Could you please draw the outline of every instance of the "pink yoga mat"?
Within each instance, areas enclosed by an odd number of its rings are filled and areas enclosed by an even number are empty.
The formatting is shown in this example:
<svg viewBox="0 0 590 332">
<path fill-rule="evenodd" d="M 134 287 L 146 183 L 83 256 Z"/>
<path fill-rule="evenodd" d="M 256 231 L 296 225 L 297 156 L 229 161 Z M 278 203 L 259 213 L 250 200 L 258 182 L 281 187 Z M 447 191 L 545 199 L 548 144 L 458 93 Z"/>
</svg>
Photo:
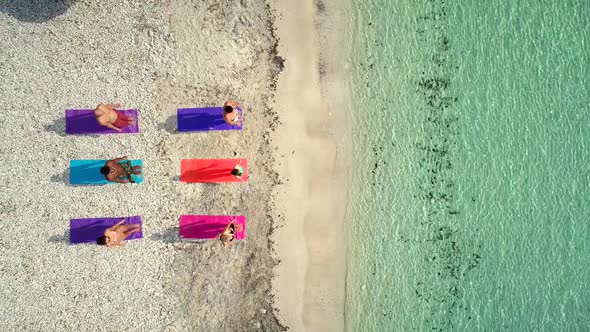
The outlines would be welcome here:
<svg viewBox="0 0 590 332">
<path fill-rule="evenodd" d="M 179 223 L 180 225 L 180 237 L 187 239 L 215 239 L 227 226 L 231 220 L 235 218 L 235 225 L 239 224 L 242 225 L 242 231 L 235 231 L 235 238 L 240 240 L 245 238 L 245 234 L 246 220 L 245 216 L 222 216 L 200 215 L 181 215 Z"/>
</svg>

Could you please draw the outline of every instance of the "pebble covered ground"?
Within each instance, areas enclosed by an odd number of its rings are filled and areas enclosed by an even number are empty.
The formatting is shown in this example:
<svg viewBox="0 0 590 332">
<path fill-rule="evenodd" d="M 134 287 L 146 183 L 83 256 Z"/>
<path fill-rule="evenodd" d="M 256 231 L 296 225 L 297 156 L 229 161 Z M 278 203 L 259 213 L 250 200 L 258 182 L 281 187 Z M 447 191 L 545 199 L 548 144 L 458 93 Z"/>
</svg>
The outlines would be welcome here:
<svg viewBox="0 0 590 332">
<path fill-rule="evenodd" d="M 281 181 L 274 171 L 270 135 L 279 123 L 275 112 L 271 109 L 276 79 L 283 62 L 276 56 L 272 14 L 264 0 L 236 1 L 205 0 L 143 1 L 45 1 L 0 1 L 0 98 L 3 108 L 0 118 L 1 189 L 0 194 L 0 316 L 4 331 L 97 331 L 108 330 L 145 331 L 285 331 L 273 314 L 270 280 L 276 263 L 269 238 L 273 228 L 271 216 L 273 187 Z M 64 109 L 69 108 L 94 108 L 98 102 L 120 102 L 124 108 L 139 108 L 141 133 L 133 135 L 65 136 Z M 112 250 L 95 245 L 69 245 L 69 218 L 124 216 L 142 215 L 145 238 Z M 137 185 L 70 186 L 68 166 L 70 159 L 109 159 L 126 155 L 144 161 L 145 182 Z M 247 239 L 228 251 L 215 241 L 188 243 L 178 239 L 178 216 L 182 214 L 243 214 L 247 216 Z M 175 108 L 219 105 L 229 98 L 242 102 L 245 109 L 245 131 L 176 134 Z M 225 158 L 248 157 L 251 175 L 248 184 L 184 184 L 179 181 L 181 158 Z"/>
</svg>

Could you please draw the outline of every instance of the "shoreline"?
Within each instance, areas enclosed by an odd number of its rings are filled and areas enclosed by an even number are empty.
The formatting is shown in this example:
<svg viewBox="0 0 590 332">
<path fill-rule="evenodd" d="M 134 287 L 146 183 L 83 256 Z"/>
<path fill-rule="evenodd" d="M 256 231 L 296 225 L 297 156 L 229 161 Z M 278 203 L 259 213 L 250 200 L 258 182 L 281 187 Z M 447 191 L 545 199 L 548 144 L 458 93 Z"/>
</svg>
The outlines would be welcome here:
<svg viewBox="0 0 590 332">
<path fill-rule="evenodd" d="M 344 10 L 329 3 L 312 1 L 294 3 L 283 0 L 275 3 L 281 18 L 277 24 L 279 43 L 279 55 L 285 58 L 285 67 L 279 78 L 275 104 L 282 123 L 272 139 L 281 159 L 277 166 L 281 175 L 287 180 L 275 190 L 280 191 L 275 219 L 285 221 L 277 225 L 273 238 L 276 256 L 281 262 L 275 269 L 276 273 L 272 287 L 279 319 L 295 331 L 344 331 L 344 312 L 346 264 L 345 220 L 346 209 L 341 209 L 348 204 L 348 146 L 344 137 L 347 127 L 347 123 L 343 93 L 343 61 L 342 56 L 343 22 L 337 19 Z"/>
</svg>

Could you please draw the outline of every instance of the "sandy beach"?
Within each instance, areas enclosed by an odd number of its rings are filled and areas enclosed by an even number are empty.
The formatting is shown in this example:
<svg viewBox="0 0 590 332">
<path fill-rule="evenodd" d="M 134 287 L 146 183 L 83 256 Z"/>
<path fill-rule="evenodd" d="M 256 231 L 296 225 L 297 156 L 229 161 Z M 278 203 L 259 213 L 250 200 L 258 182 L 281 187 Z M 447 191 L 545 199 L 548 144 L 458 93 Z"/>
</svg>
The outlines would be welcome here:
<svg viewBox="0 0 590 332">
<path fill-rule="evenodd" d="M 344 219 L 348 197 L 347 148 L 344 136 L 346 129 L 345 99 L 342 95 L 343 87 L 342 28 L 342 22 L 338 20 L 345 8 L 339 3 L 337 8 L 332 2 L 314 1 L 281 1 L 276 4 L 279 12 L 285 13 L 278 22 L 279 53 L 285 60 L 285 68 L 279 77 L 276 103 L 282 124 L 273 138 L 279 149 L 279 173 L 286 177 L 285 183 L 277 187 L 277 192 L 285 198 L 277 202 L 277 220 L 284 220 L 276 230 L 277 256 L 282 262 L 277 267 L 277 276 L 273 281 L 273 289 L 276 293 L 280 319 L 295 331 L 344 331 L 344 300 L 346 264 Z"/>
<path fill-rule="evenodd" d="M 341 215 L 331 208 L 345 197 L 334 193 L 340 172 L 337 133 L 330 129 L 335 122 L 328 116 L 311 116 L 321 106 L 338 107 L 320 99 L 322 85 L 318 75 L 319 53 L 299 54 L 286 45 L 297 45 L 297 35 L 284 11 L 293 10 L 286 0 L 270 5 L 262 0 L 228 2 L 179 0 L 169 2 L 153 1 L 63 1 L 42 3 L 30 0 L 0 3 L 1 68 L 0 95 L 5 109 L 0 121 L 2 168 L 0 263 L 0 321 L 6 331 L 92 331 L 113 329 L 131 331 L 262 331 L 343 330 L 344 246 L 341 239 Z M 139 108 L 139 135 L 65 136 L 65 108 L 94 108 L 98 102 L 120 102 L 124 108 Z M 129 216 L 142 215 L 144 239 L 128 242 L 125 248 L 109 249 L 95 245 L 69 245 L 69 218 Z M 136 185 L 70 186 L 68 164 L 70 159 L 109 159 L 126 155 L 144 162 L 145 183 Z M 228 250 L 215 241 L 183 242 L 178 235 L 178 218 L 180 214 L 247 215 L 247 239 Z M 245 130 L 182 134 L 176 133 L 176 108 L 220 105 L 227 99 L 239 100 L 245 108 Z M 179 182 L 181 158 L 248 158 L 250 181 L 239 184 L 188 184 Z M 295 108 L 300 94 L 288 82 L 311 78 L 305 113 Z M 287 48 L 277 50 L 276 16 L 286 20 L 279 30 Z M 312 57 L 301 78 L 294 77 L 294 67 L 308 56 Z M 317 7 L 300 12 L 312 23 Z M 314 186 L 319 172 L 335 174 Z M 277 93 L 277 84 L 286 59 L 289 63 Z M 284 203 L 301 199 L 303 210 Z M 324 315 L 333 315 L 333 320 L 320 322 Z M 319 144 L 309 151 L 305 146 L 311 143 Z"/>
</svg>

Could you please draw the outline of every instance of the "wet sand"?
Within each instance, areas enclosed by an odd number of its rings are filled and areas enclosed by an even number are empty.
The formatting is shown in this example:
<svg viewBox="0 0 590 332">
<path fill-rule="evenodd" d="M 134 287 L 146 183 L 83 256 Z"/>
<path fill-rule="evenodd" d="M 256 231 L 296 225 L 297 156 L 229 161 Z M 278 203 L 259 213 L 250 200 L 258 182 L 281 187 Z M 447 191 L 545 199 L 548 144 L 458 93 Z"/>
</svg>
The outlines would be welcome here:
<svg viewBox="0 0 590 332">
<path fill-rule="evenodd" d="M 278 10 L 283 13 L 278 21 L 279 53 L 286 61 L 284 70 L 279 77 L 276 105 L 282 123 L 274 141 L 279 148 L 279 173 L 287 179 L 276 189 L 282 197 L 278 201 L 277 220 L 282 220 L 274 238 L 277 243 L 277 257 L 282 262 L 277 268 L 278 275 L 273 281 L 273 289 L 277 297 L 280 318 L 295 331 L 344 331 L 344 288 L 346 268 L 345 251 L 344 217 L 346 212 L 348 176 L 347 169 L 347 152 L 344 137 L 346 130 L 346 116 L 343 112 L 343 62 L 340 43 L 342 23 L 336 19 L 343 11 L 326 2 L 310 1 L 296 2 L 278 1 Z"/>
</svg>

